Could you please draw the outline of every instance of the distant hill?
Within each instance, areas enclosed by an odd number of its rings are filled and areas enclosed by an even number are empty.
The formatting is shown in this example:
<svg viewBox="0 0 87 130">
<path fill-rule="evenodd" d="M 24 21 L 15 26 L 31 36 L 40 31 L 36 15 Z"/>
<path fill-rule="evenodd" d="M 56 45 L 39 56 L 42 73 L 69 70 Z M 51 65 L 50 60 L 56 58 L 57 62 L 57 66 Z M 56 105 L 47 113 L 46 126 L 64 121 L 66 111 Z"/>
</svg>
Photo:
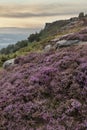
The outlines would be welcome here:
<svg viewBox="0 0 87 130">
<path fill-rule="evenodd" d="M 41 29 L 37 28 L 36 29 L 26 28 L 16 28 L 10 27 L 6 28 L 7 27 L 3 28 L 0 28 L 0 49 L 5 48 L 9 45 L 11 44 L 15 44 L 19 41 L 27 39 L 28 35 L 30 35 L 32 33 L 36 32 L 37 30 L 37 32 Z"/>
</svg>

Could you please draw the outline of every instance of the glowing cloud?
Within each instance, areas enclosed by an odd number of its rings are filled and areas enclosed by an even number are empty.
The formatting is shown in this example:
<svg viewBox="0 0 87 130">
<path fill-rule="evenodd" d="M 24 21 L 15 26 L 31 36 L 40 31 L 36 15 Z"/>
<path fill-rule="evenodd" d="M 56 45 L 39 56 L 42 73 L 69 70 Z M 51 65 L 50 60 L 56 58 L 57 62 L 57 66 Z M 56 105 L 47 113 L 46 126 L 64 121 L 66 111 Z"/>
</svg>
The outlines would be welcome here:
<svg viewBox="0 0 87 130">
<path fill-rule="evenodd" d="M 50 22 L 55 20 L 68 18 L 72 16 L 77 16 L 79 12 L 83 12 L 82 11 L 86 13 L 87 11 L 87 1 L 79 0 L 80 1 L 73 0 L 73 2 L 71 2 L 68 0 L 50 0 L 48 3 L 48 0 L 45 0 L 41 2 L 40 0 L 35 1 L 33 0 L 25 0 L 27 1 L 22 0 L 16 1 L 18 0 L 13 1 L 13 3 L 12 4 L 12 0 L 7 0 L 9 1 L 3 0 L 3 1 L 1 0 L 0 3 L 0 27 L 36 27 L 40 27 L 46 22 Z"/>
</svg>

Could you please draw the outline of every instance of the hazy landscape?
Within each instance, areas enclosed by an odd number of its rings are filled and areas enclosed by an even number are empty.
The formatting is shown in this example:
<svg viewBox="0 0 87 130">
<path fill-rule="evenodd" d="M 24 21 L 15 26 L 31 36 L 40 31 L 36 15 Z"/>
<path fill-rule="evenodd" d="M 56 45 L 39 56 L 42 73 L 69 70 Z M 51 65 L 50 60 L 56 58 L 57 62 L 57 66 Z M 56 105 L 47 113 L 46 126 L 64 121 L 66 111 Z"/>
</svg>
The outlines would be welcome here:
<svg viewBox="0 0 87 130">
<path fill-rule="evenodd" d="M 0 49 L 6 47 L 10 44 L 15 44 L 19 41 L 27 39 L 29 35 L 37 31 L 37 32 L 41 29 L 35 28 L 36 29 L 25 28 L 0 28 Z"/>
</svg>

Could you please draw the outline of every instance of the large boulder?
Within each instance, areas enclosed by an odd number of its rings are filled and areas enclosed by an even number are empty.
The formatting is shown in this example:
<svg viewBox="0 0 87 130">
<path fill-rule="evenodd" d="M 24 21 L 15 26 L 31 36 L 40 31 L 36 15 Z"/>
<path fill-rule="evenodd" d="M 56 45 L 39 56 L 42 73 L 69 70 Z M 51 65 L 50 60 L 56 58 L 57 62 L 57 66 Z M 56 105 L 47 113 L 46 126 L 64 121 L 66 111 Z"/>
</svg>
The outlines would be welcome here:
<svg viewBox="0 0 87 130">
<path fill-rule="evenodd" d="M 78 42 L 79 44 L 79 40 L 61 40 L 57 42 L 56 43 L 54 47 L 56 49 L 61 47 L 65 47 L 77 44 Z"/>
<path fill-rule="evenodd" d="M 11 59 L 6 61 L 5 61 L 3 65 L 3 68 L 6 69 L 10 66 L 14 65 L 14 63 L 15 59 Z"/>
</svg>

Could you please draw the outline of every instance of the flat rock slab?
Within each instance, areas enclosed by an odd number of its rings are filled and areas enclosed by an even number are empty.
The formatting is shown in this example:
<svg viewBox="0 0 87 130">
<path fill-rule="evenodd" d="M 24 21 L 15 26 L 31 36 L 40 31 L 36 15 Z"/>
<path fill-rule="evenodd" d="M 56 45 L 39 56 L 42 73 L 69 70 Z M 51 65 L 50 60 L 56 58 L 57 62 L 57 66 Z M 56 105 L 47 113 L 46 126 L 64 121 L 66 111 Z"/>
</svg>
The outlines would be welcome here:
<svg viewBox="0 0 87 130">
<path fill-rule="evenodd" d="M 80 42 L 79 40 L 61 40 L 57 42 L 56 41 L 55 47 L 56 49 L 61 47 L 65 47 L 69 46 L 74 45 Z"/>
</svg>

